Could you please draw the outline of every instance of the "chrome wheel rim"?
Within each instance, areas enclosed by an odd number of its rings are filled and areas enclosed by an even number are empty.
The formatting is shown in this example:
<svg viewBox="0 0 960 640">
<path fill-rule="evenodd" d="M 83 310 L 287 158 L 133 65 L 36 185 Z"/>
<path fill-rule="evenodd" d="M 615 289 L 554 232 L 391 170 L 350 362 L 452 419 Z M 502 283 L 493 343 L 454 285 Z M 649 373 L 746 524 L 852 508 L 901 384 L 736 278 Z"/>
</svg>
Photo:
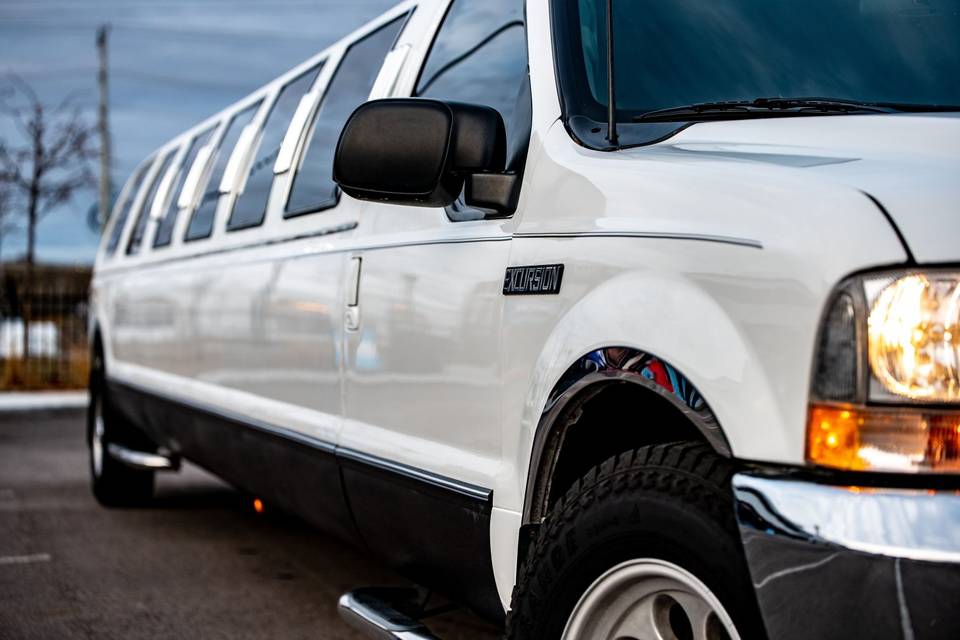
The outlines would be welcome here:
<svg viewBox="0 0 960 640">
<path fill-rule="evenodd" d="M 94 420 L 91 441 L 91 456 L 93 473 L 96 478 L 100 477 L 102 473 L 103 459 L 103 447 L 104 425 L 101 400 L 98 397 L 95 401 L 94 412 Z"/>
<path fill-rule="evenodd" d="M 741 640 L 732 621 L 715 595 L 695 576 L 677 565 L 658 559 L 634 559 L 613 567 L 594 582 L 581 597 L 568 620 L 563 635 L 564 640 Z"/>
</svg>

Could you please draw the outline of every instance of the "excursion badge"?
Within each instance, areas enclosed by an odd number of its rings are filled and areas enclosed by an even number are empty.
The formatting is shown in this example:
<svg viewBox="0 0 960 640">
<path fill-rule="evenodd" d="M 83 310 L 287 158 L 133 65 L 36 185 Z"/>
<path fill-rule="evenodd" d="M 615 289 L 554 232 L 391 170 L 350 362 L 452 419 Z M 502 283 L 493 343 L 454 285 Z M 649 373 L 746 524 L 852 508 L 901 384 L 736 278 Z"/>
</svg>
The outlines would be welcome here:
<svg viewBox="0 0 960 640">
<path fill-rule="evenodd" d="M 507 267 L 503 287 L 503 295 L 509 295 L 559 294 L 564 267 L 563 264 L 544 265 Z"/>
</svg>

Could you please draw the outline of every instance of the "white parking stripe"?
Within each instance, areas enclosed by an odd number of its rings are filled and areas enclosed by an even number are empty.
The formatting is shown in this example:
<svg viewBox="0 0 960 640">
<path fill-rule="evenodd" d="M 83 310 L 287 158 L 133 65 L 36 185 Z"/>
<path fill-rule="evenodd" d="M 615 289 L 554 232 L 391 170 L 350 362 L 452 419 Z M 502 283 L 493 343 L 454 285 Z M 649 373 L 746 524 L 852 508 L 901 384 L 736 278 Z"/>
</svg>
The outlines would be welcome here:
<svg viewBox="0 0 960 640">
<path fill-rule="evenodd" d="M 915 636 L 913 631 L 911 619 L 904 592 L 901 571 L 901 558 L 896 558 L 895 563 L 895 578 L 901 622 L 903 640 L 914 640 Z"/>
<path fill-rule="evenodd" d="M 825 558 L 815 562 L 785 569 L 775 572 L 767 576 L 760 582 L 754 584 L 755 589 L 760 589 L 773 580 L 791 574 L 817 568 L 832 560 L 840 554 L 840 552 L 835 552 Z"/>
<path fill-rule="evenodd" d="M 0 556 L 0 565 L 28 564 L 42 562 L 49 562 L 53 557 L 47 553 L 40 553 L 38 554 L 11 556 Z"/>
</svg>

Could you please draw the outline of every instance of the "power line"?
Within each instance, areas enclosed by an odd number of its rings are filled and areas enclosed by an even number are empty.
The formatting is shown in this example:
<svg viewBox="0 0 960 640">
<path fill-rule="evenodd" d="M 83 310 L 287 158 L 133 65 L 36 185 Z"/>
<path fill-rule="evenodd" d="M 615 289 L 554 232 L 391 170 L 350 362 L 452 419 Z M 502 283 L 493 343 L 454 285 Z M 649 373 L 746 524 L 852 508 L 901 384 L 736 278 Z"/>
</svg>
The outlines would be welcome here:
<svg viewBox="0 0 960 640">
<path fill-rule="evenodd" d="M 169 85 L 198 86 L 207 88 L 231 90 L 255 89 L 259 85 L 242 82 L 230 82 L 214 76 L 190 77 L 151 72 L 140 69 L 118 67 L 114 66 L 111 70 L 111 74 L 114 78 L 121 77 L 136 80 L 142 80 Z M 85 65 L 83 66 L 24 70 L 20 69 L 15 70 L 19 76 L 26 78 L 43 80 L 43 79 L 63 77 L 78 78 L 85 75 L 96 73 L 97 65 Z M 14 70 L 15 65 L 8 68 Z"/>
<path fill-rule="evenodd" d="M 33 0 L 18 3 L 7 0 L 0 8 L 0 14 L 12 10 L 26 10 L 30 12 L 43 12 L 54 10 L 72 9 L 85 12 L 100 8 L 115 10 L 119 9 L 134 12 L 175 7 L 203 8 L 210 7 L 254 7 L 261 8 L 265 6 L 264 0 L 209 0 L 199 3 L 195 0 L 159 0 L 142 3 L 135 3 L 128 0 L 101 0 L 97 2 L 84 2 L 82 8 L 75 2 L 52 1 L 48 2 Z M 272 9 L 276 7 L 287 7 L 308 8 L 321 10 L 330 7 L 382 6 L 389 7 L 397 3 L 392 0 L 328 0 L 320 2 L 316 0 L 273 0 L 267 4 Z"/>
<path fill-rule="evenodd" d="M 242 29 L 232 29 L 197 27 L 188 28 L 140 23 L 117 21 L 112 23 L 112 30 L 121 35 L 131 32 L 154 33 L 169 37 L 175 37 L 189 39 L 231 39 L 240 40 L 281 38 L 285 40 L 296 40 L 320 42 L 327 40 L 331 43 L 350 30 L 348 25 L 345 29 L 340 26 L 325 39 L 320 32 L 297 32 L 286 29 L 264 29 L 260 28 Z M 22 20 L 18 22 L 29 23 L 18 27 L 43 30 L 88 32 L 95 27 L 95 23 L 78 21 L 73 23 L 56 20 L 40 19 L 42 20 Z M 4 18 L 5 27 L 12 26 L 10 20 Z M 363 24 L 363 18 L 356 20 L 357 25 Z"/>
</svg>

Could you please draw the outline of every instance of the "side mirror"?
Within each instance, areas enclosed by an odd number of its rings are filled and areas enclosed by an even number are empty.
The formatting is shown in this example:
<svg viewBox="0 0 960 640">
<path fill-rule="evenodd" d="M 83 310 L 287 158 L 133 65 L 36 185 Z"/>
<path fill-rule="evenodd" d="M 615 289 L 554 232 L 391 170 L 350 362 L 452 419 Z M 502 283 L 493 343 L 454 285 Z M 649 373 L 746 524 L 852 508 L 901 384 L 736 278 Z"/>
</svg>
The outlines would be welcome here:
<svg viewBox="0 0 960 640">
<path fill-rule="evenodd" d="M 340 135 L 333 166 L 333 179 L 345 193 L 358 199 L 428 207 L 442 207 L 452 204 L 462 191 L 467 178 L 476 174 L 495 174 L 504 172 L 506 149 L 505 127 L 501 115 L 494 109 L 484 106 L 415 98 L 373 100 L 358 107 L 349 118 Z"/>
</svg>

